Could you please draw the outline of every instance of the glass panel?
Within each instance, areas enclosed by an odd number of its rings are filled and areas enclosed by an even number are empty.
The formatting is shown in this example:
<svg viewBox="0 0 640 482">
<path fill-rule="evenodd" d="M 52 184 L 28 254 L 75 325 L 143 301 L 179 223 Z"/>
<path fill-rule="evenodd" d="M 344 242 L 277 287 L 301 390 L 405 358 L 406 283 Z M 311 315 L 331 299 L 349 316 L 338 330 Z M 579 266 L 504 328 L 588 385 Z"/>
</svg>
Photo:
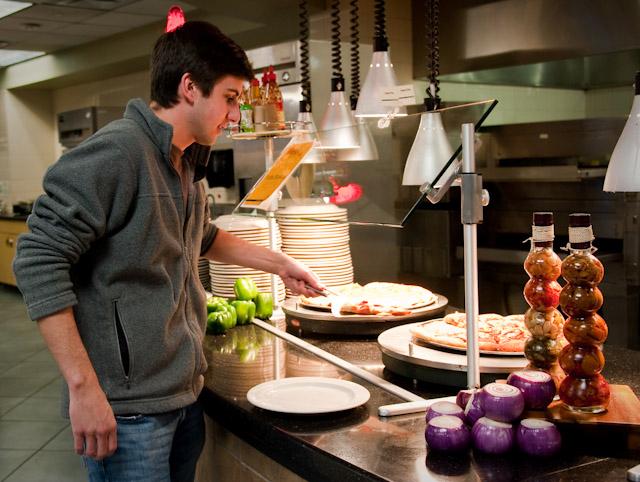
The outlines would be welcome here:
<svg viewBox="0 0 640 482">
<path fill-rule="evenodd" d="M 426 183 L 439 186 L 450 176 L 461 153 L 461 126 L 465 123 L 473 123 L 477 130 L 498 102 L 494 100 L 451 106 L 427 113 L 417 113 L 392 119 L 358 119 L 353 126 L 332 131 L 298 133 L 294 130 L 284 134 L 299 142 L 315 137 L 315 146 L 292 173 L 283 186 L 277 202 L 276 217 L 313 223 L 356 224 L 401 227 L 423 197 L 418 188 Z M 251 142 L 264 144 L 265 168 L 277 159 L 283 148 L 283 139 L 265 138 Z M 360 138 L 360 148 L 332 149 L 319 148 L 323 141 L 330 140 L 333 146 L 339 137 Z M 233 213 L 252 216 L 268 216 L 267 210 L 276 210 L 275 196 L 268 209 L 248 209 L 241 202 Z"/>
</svg>

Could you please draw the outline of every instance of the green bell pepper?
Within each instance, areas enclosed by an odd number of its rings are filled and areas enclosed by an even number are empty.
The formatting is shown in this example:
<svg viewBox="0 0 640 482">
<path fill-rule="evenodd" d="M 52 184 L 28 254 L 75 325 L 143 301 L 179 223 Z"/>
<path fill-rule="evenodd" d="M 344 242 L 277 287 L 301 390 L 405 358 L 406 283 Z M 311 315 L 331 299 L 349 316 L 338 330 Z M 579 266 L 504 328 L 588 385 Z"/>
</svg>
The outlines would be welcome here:
<svg viewBox="0 0 640 482">
<path fill-rule="evenodd" d="M 271 293 L 258 293 L 258 294 L 255 300 L 256 307 L 256 311 L 255 316 L 262 320 L 268 320 L 272 316 L 273 312 L 273 298 Z"/>
<path fill-rule="evenodd" d="M 228 305 L 228 303 L 226 299 L 221 297 L 213 297 L 207 300 L 207 313 L 209 313 L 221 310 L 223 306 Z"/>
<path fill-rule="evenodd" d="M 225 304 L 227 305 L 222 305 L 222 311 L 227 311 L 230 315 L 233 323 L 232 327 L 237 325 L 237 313 L 235 308 L 229 304 Z"/>
<path fill-rule="evenodd" d="M 230 302 L 230 305 L 234 307 L 237 313 L 237 325 L 243 325 L 248 324 L 254 318 L 256 309 L 255 303 L 252 301 L 247 301 L 238 300 Z"/>
<path fill-rule="evenodd" d="M 252 300 L 257 296 L 258 292 L 257 286 L 251 278 L 247 277 L 243 277 L 235 280 L 234 287 L 234 292 L 237 300 L 241 300 L 245 301 Z"/>
<path fill-rule="evenodd" d="M 229 329 L 235 326 L 235 321 L 232 312 L 227 310 L 222 310 L 209 313 L 207 320 L 207 333 L 212 334 L 223 334 Z"/>
</svg>

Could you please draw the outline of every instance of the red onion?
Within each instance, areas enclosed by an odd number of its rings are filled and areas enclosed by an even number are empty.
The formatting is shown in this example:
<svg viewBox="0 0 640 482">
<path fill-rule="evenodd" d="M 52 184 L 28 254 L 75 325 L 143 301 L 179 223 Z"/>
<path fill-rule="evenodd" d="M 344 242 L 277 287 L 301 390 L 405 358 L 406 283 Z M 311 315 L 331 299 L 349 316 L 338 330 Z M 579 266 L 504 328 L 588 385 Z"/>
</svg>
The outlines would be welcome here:
<svg viewBox="0 0 640 482">
<path fill-rule="evenodd" d="M 521 421 L 517 431 L 517 444 L 521 451 L 527 454 L 537 456 L 550 456 L 558 452 L 561 447 L 561 437 L 560 433 L 554 424 L 548 421 L 540 419 L 529 418 Z"/>
<path fill-rule="evenodd" d="M 456 398 L 456 404 L 462 408 L 464 410 L 470 397 L 471 397 L 474 392 L 474 390 L 460 390 L 457 395 Z"/>
<path fill-rule="evenodd" d="M 484 387 L 480 397 L 480 403 L 486 417 L 502 422 L 510 422 L 520 417 L 524 409 L 524 398 L 520 389 L 510 385 L 501 383 L 490 383 Z"/>
<path fill-rule="evenodd" d="M 476 390 L 469 399 L 466 406 L 464 411 L 466 422 L 469 426 L 473 426 L 477 420 L 485 415 L 480 402 L 480 395 L 482 392 L 482 390 Z"/>
<path fill-rule="evenodd" d="M 457 405 L 451 402 L 445 401 L 441 401 L 432 404 L 428 409 L 426 413 L 426 421 L 429 422 L 433 418 L 444 415 L 455 416 L 459 418 L 464 422 L 465 420 L 464 415 L 464 411 Z"/>
<path fill-rule="evenodd" d="M 469 447 L 470 439 L 469 429 L 466 427 L 461 419 L 454 416 L 444 415 L 433 418 L 429 421 L 425 433 L 426 441 L 430 449 L 445 452 L 459 452 L 465 450 Z"/>
<path fill-rule="evenodd" d="M 514 431 L 511 424 L 493 420 L 486 417 L 481 417 L 475 424 L 472 429 L 472 439 L 473 445 L 478 451 L 489 454 L 503 454 L 511 450 L 514 444 Z"/>
<path fill-rule="evenodd" d="M 544 410 L 551 403 L 556 393 L 556 387 L 554 381 L 548 373 L 540 370 L 524 370 L 511 373 L 507 379 L 507 383 L 520 389 L 524 398 L 526 408 L 536 410 Z"/>
</svg>

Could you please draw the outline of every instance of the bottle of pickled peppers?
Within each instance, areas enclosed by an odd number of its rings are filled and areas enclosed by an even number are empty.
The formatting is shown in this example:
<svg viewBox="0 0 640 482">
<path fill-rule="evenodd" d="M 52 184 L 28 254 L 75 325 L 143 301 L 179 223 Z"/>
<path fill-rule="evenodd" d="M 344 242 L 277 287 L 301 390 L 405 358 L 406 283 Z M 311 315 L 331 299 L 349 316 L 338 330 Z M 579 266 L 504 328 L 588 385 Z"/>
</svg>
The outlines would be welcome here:
<svg viewBox="0 0 640 482">
<path fill-rule="evenodd" d="M 560 295 L 560 305 L 568 318 L 564 326 L 564 335 L 570 344 L 563 348 L 559 358 L 560 365 L 567 375 L 559 387 L 559 395 L 565 406 L 571 410 L 586 413 L 600 413 L 606 410 L 610 397 L 609 385 L 601 374 L 605 361 L 601 346 L 608 336 L 608 329 L 604 319 L 596 313 L 603 304 L 603 295 L 598 287 L 604 276 L 604 269 L 602 264 L 593 254 L 592 242 L 594 238 L 589 214 L 580 213 L 569 215 L 569 232 L 570 254 L 564 260 L 561 268 L 562 276 L 567 282 Z"/>
<path fill-rule="evenodd" d="M 553 251 L 554 229 L 553 212 L 534 212 L 533 217 L 531 249 L 524 263 L 524 268 L 530 278 L 524 289 L 524 296 L 530 307 L 525 314 L 525 324 L 530 333 L 530 337 L 525 341 L 525 355 L 529 362 L 529 367 L 547 371 L 559 387 L 564 375 L 558 364 L 558 356 L 562 347 L 562 332 L 564 321 L 562 314 L 557 310 L 561 288 L 557 280 L 561 273 L 561 258 Z"/>
</svg>

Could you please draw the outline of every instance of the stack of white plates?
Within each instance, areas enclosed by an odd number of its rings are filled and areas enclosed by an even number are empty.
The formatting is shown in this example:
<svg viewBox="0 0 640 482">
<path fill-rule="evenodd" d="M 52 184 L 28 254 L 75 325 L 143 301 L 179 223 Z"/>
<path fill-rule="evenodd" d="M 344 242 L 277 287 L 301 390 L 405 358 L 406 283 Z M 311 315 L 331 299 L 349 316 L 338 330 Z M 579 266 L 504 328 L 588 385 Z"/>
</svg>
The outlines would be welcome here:
<svg viewBox="0 0 640 482">
<path fill-rule="evenodd" d="M 325 285 L 330 287 L 353 283 L 354 274 L 349 242 L 349 226 L 347 222 L 347 210 L 331 204 L 324 205 L 290 206 L 277 211 L 276 216 L 282 237 L 282 251 L 302 262 L 314 271 Z"/>
<path fill-rule="evenodd" d="M 215 295 L 229 298 L 234 297 L 233 285 L 236 279 L 242 277 L 251 277 L 256 283 L 260 292 L 271 292 L 271 274 L 246 267 L 217 262 L 210 262 L 210 274 L 211 292 Z M 225 215 L 217 218 L 214 222 L 218 227 L 256 245 L 269 247 L 269 238 L 268 221 L 263 218 L 234 215 Z M 276 276 L 277 284 L 277 297 L 279 303 L 285 300 L 285 288 L 280 278 Z M 280 251 L 282 244 L 280 233 L 276 225 L 276 248 Z"/>
<path fill-rule="evenodd" d="M 210 271 L 209 260 L 206 258 L 199 258 L 198 264 L 198 268 L 199 278 L 203 286 L 206 291 L 210 291 L 211 286 L 210 279 Z"/>
<path fill-rule="evenodd" d="M 347 378 L 347 374 L 332 364 L 312 355 L 308 355 L 295 351 L 288 351 L 286 357 L 286 377 L 315 376 L 333 378 Z"/>
<path fill-rule="evenodd" d="M 224 335 L 210 336 L 205 337 L 204 349 L 209 368 L 205 375 L 205 384 L 224 396 L 243 398 L 249 389 L 263 382 L 284 377 L 286 372 L 286 349 L 282 340 L 251 325 L 235 327 Z"/>
</svg>

